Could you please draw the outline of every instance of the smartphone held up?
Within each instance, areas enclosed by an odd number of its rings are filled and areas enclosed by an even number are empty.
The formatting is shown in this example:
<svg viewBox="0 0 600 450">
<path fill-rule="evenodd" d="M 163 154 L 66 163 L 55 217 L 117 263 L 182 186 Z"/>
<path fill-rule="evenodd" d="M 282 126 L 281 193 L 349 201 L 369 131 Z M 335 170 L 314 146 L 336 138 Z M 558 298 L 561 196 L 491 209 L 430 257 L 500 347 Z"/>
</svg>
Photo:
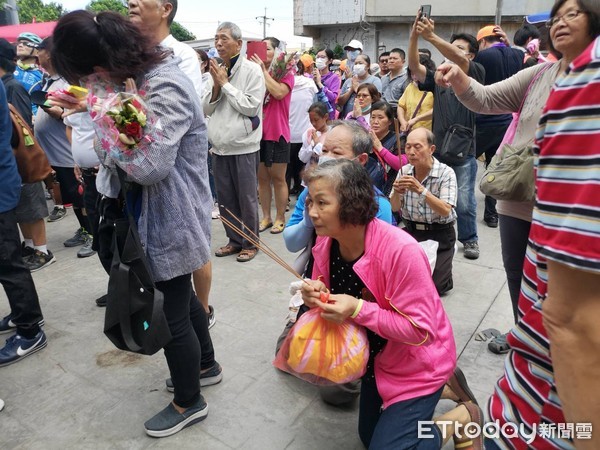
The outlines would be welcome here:
<svg viewBox="0 0 600 450">
<path fill-rule="evenodd" d="M 423 20 L 423 18 L 430 18 L 431 16 L 431 5 L 421 5 L 419 15 L 419 20 Z"/>
</svg>

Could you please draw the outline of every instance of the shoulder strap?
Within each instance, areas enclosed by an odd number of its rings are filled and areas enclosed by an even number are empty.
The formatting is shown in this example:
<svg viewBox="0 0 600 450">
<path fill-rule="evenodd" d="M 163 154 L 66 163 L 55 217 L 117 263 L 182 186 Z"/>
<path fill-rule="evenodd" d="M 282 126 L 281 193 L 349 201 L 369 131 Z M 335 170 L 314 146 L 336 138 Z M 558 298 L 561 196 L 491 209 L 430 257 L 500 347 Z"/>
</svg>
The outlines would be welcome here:
<svg viewBox="0 0 600 450">
<path fill-rule="evenodd" d="M 418 113 L 419 110 L 427 94 L 427 92 L 424 92 L 415 110 L 414 111 L 412 116 L 411 119 L 414 119 Z"/>
<path fill-rule="evenodd" d="M 536 82 L 542 75 L 543 73 L 555 64 L 556 63 L 547 63 L 537 72 L 530 82 L 524 95 L 519 108 L 519 114 L 521 113 L 524 103 L 532 87 Z"/>
</svg>

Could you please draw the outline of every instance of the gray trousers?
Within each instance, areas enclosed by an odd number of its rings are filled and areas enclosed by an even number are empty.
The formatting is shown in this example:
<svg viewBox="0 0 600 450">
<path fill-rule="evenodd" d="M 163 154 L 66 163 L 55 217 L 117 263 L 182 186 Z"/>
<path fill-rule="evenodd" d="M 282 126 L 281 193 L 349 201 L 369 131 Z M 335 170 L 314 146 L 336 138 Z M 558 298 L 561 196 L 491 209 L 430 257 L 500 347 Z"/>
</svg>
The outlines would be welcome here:
<svg viewBox="0 0 600 450">
<path fill-rule="evenodd" d="M 249 230 L 258 236 L 258 197 L 257 188 L 258 184 L 257 175 L 259 160 L 259 150 L 253 153 L 238 155 L 224 156 L 213 154 L 213 171 L 218 202 L 221 216 L 230 221 L 238 227 L 242 228 L 238 220 L 232 217 L 227 211 L 228 210 L 243 222 L 244 228 Z M 239 248 L 250 249 L 256 248 L 253 244 L 225 226 L 226 235 L 229 239 L 229 245 Z"/>
</svg>

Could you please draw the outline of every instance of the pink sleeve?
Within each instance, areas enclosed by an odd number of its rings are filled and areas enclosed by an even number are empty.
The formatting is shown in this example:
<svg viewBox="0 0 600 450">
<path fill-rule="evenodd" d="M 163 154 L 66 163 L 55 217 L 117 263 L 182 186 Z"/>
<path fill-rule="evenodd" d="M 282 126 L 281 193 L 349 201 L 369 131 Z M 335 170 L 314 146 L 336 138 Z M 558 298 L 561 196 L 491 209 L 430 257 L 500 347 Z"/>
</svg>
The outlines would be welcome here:
<svg viewBox="0 0 600 450">
<path fill-rule="evenodd" d="M 400 166 L 400 161 L 397 155 L 395 155 L 388 150 L 384 147 L 382 147 L 382 149 L 378 152 L 381 157 L 385 162 L 387 164 L 393 169 L 397 171 L 399 170 Z"/>
<path fill-rule="evenodd" d="M 382 337 L 386 339 L 410 345 L 419 345 L 426 344 L 430 335 L 435 335 L 434 322 L 439 313 L 435 310 L 442 307 L 439 297 L 432 280 L 428 261 L 421 247 L 416 243 L 405 244 L 396 255 L 390 271 L 391 275 L 386 281 L 390 295 L 388 299 L 391 309 L 385 309 L 375 302 L 364 302 L 360 311 L 356 317 L 355 322 L 370 329 Z"/>
</svg>

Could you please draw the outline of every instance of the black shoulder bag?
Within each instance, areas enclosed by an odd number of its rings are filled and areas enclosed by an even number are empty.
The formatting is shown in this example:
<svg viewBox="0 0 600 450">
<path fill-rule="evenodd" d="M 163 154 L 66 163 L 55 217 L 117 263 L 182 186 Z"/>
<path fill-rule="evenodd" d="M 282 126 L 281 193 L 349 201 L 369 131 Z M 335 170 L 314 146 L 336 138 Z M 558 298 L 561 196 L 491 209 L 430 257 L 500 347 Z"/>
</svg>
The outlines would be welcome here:
<svg viewBox="0 0 600 450">
<path fill-rule="evenodd" d="M 437 142 L 437 147 L 436 152 L 440 160 L 447 164 L 451 164 L 460 165 L 464 163 L 469 155 L 473 154 L 475 142 L 474 122 L 474 115 L 470 112 L 464 114 L 466 108 L 456 100 L 454 109 L 450 104 L 449 99 L 442 99 L 447 101 L 442 101 L 437 104 L 443 107 L 442 112 L 438 117 L 442 118 L 446 131 L 442 142 Z M 449 87 L 443 95 L 456 96 Z M 466 123 L 466 126 L 460 123 Z"/>
<path fill-rule="evenodd" d="M 172 338 L 166 318 L 163 311 L 164 295 L 155 286 L 151 276 L 148 263 L 139 236 L 137 226 L 130 207 L 126 207 L 128 217 L 115 220 L 113 240 L 113 258 L 109 278 L 104 329 L 105 334 L 118 349 L 151 356 L 163 348 Z M 135 198 L 141 194 L 141 186 L 126 180 L 126 176 L 122 169 L 117 168 L 121 185 L 121 193 L 124 199 Z"/>
</svg>

